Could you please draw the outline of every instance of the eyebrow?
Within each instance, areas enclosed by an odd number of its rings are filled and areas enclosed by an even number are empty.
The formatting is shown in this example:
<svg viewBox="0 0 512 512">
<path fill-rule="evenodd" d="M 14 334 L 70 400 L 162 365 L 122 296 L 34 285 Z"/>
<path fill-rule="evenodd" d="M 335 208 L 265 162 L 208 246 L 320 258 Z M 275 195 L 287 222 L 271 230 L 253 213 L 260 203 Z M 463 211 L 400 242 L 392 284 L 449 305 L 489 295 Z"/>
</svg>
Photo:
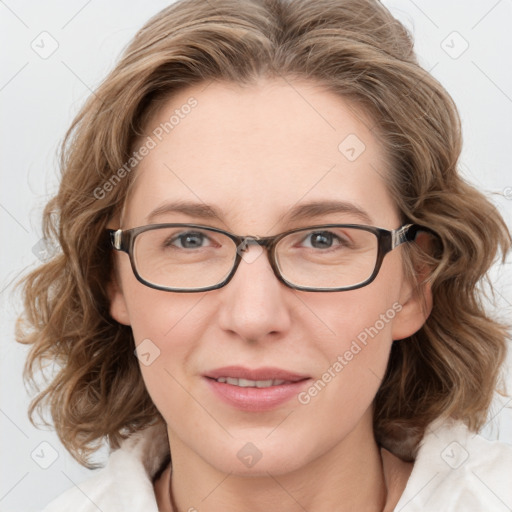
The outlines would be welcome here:
<svg viewBox="0 0 512 512">
<path fill-rule="evenodd" d="M 316 218 L 335 213 L 349 214 L 356 217 L 363 222 L 367 224 L 372 224 L 372 220 L 367 212 L 352 202 L 329 200 L 326 201 L 314 201 L 293 206 L 287 213 L 282 216 L 282 222 L 287 223 L 294 221 L 299 221 Z M 214 218 L 223 219 L 227 216 L 224 211 L 211 205 L 200 203 L 181 201 L 166 203 L 153 210 L 146 218 L 147 222 L 151 223 L 157 216 L 170 213 L 180 213 L 192 217 L 203 219 L 210 219 Z"/>
</svg>

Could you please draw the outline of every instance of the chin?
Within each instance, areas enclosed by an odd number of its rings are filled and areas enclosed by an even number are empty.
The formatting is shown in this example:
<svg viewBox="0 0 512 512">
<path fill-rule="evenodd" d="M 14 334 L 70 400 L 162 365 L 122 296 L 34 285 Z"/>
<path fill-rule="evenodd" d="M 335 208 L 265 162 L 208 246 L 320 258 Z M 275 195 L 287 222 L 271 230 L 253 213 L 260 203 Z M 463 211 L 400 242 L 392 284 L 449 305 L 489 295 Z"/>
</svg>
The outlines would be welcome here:
<svg viewBox="0 0 512 512">
<path fill-rule="evenodd" d="M 309 450 L 304 442 L 287 440 L 282 436 L 273 440 L 265 439 L 251 441 L 250 435 L 242 441 L 231 439 L 230 446 L 218 444 L 214 452 L 210 451 L 208 455 L 203 451 L 203 457 L 207 463 L 224 473 L 230 473 L 237 476 L 252 477 L 268 477 L 269 473 L 274 476 L 287 474 L 298 470 L 307 464 L 309 460 L 315 460 L 314 447 Z"/>
</svg>

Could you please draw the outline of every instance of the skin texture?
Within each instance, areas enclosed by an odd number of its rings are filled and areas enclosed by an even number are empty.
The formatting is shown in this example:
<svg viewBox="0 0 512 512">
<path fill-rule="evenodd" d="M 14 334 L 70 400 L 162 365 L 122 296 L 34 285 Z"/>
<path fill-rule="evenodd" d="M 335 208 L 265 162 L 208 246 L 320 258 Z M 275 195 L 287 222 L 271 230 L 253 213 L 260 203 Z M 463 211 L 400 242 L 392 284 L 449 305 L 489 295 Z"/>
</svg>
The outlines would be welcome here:
<svg viewBox="0 0 512 512">
<path fill-rule="evenodd" d="M 392 341 L 405 338 L 421 328 L 427 314 L 403 277 L 400 247 L 386 256 L 376 281 L 363 288 L 346 292 L 320 293 L 293 290 L 276 280 L 264 251 L 250 261 L 242 261 L 232 281 L 222 289 L 197 293 L 172 293 L 148 288 L 135 279 L 126 253 L 116 253 L 117 277 L 111 285 L 111 315 L 119 322 L 132 326 L 136 345 L 149 338 L 161 353 L 149 366 L 141 365 L 142 374 L 152 399 L 167 422 L 173 465 L 172 480 L 167 470 L 155 486 L 161 510 L 171 510 L 168 489 L 171 485 L 176 510 L 228 511 L 237 510 L 265 511 L 276 507 L 288 511 L 390 510 L 400 495 L 412 467 L 388 453 L 382 458 L 372 432 L 372 402 L 384 374 Z M 256 85 L 242 87 L 224 83 L 201 84 L 182 91 L 167 102 L 148 123 L 147 136 L 193 96 L 198 103 L 141 162 L 122 219 L 113 219 L 111 227 L 125 229 L 156 222 L 186 222 L 207 224 L 239 234 L 267 236 L 297 227 L 332 222 L 366 224 L 352 213 L 334 213 L 311 219 L 283 221 L 285 214 L 299 202 L 335 200 L 349 201 L 367 212 L 372 225 L 395 230 L 401 224 L 383 178 L 387 171 L 387 159 L 379 142 L 369 129 L 373 122 L 346 101 L 311 82 L 263 80 Z M 234 364 L 251 368 L 271 366 L 319 379 L 365 328 L 373 325 L 396 304 L 402 308 L 306 406 L 295 398 L 269 412 L 243 412 L 220 401 L 210 390 L 202 376 L 206 371 Z M 176 213 L 161 214 L 148 221 L 149 212 L 173 199 L 212 205 L 224 212 L 223 217 L 204 219 Z M 365 150 L 352 162 L 337 147 L 349 134 L 354 134 L 365 144 Z M 246 467 L 236 455 L 250 441 L 263 456 L 253 467 Z M 427 305 L 431 297 L 425 289 Z"/>
</svg>

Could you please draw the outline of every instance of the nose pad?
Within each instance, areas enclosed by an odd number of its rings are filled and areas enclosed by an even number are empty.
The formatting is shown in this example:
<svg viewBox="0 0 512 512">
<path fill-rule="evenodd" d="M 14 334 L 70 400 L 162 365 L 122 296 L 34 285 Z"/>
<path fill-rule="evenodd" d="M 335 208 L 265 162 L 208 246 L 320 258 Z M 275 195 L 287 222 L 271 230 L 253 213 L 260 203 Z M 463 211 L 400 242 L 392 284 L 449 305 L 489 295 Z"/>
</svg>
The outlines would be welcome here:
<svg viewBox="0 0 512 512">
<path fill-rule="evenodd" d="M 237 247 L 237 252 L 246 263 L 252 263 L 262 255 L 264 251 L 263 247 L 259 244 L 256 237 L 246 237 Z"/>
</svg>

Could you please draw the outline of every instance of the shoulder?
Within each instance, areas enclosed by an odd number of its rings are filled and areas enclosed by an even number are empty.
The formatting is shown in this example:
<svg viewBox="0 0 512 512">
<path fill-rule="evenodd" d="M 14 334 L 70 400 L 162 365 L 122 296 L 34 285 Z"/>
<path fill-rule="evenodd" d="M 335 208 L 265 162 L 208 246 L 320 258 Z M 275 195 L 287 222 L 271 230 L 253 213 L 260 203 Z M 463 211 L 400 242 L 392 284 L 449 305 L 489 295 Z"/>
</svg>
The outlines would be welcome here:
<svg viewBox="0 0 512 512">
<path fill-rule="evenodd" d="M 104 512 L 130 511 L 158 512 L 152 479 L 169 453 L 166 431 L 159 425 L 150 427 L 131 436 L 125 440 L 120 448 L 111 453 L 106 466 L 88 479 L 64 492 L 44 508 L 42 512 L 96 512 L 100 509 Z"/>
<path fill-rule="evenodd" d="M 470 510 L 476 512 L 510 510 L 512 506 L 512 444 L 496 441 L 490 441 L 471 431 L 461 422 L 449 420 L 437 420 L 430 425 L 420 445 L 419 451 L 410 477 L 395 510 L 402 512 L 434 512 Z"/>
</svg>

